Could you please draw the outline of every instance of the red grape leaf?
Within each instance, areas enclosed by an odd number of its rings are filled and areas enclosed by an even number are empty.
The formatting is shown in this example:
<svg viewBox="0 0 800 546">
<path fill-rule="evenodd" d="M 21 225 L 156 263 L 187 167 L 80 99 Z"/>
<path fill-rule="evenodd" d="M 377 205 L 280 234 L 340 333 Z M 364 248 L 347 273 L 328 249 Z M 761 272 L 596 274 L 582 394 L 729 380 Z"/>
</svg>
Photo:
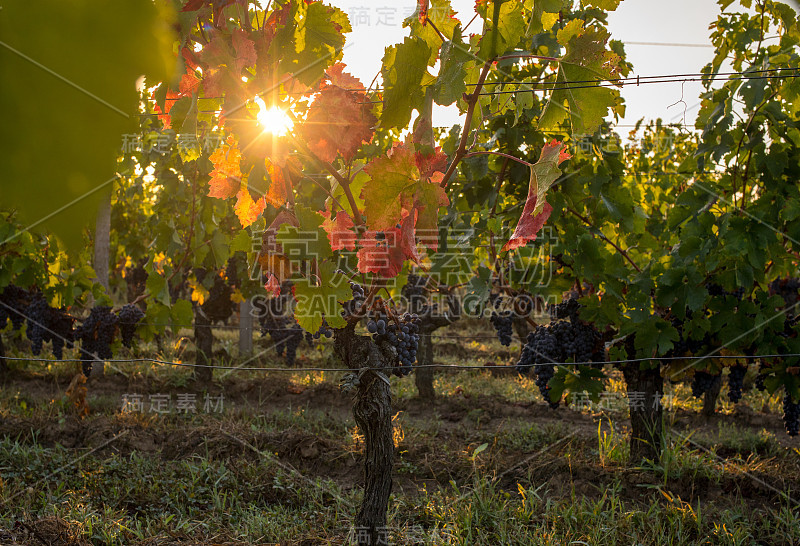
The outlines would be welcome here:
<svg viewBox="0 0 800 546">
<path fill-rule="evenodd" d="M 187 67 L 187 71 L 182 77 L 179 86 L 179 96 L 190 96 L 197 92 L 201 82 L 200 78 L 197 78 L 193 70 Z"/>
<path fill-rule="evenodd" d="M 232 34 L 232 43 L 235 53 L 235 64 L 238 74 L 244 67 L 251 66 L 256 63 L 257 57 L 254 42 L 249 38 L 244 30 L 240 29 L 235 29 Z"/>
<path fill-rule="evenodd" d="M 418 21 L 424 25 L 427 23 L 427 19 L 429 4 L 429 0 L 418 0 L 418 9 L 417 7 L 418 15 Z"/>
<path fill-rule="evenodd" d="M 252 224 L 264 210 L 266 206 L 265 198 L 260 198 L 254 201 L 247 188 L 244 184 L 237 194 L 237 202 L 234 208 L 235 212 L 241 223 L 243 228 Z"/>
<path fill-rule="evenodd" d="M 197 57 L 196 53 L 187 47 L 182 47 L 181 52 L 187 67 L 193 70 L 197 69 L 199 65 L 199 60 Z"/>
<path fill-rule="evenodd" d="M 280 293 L 280 283 L 276 277 L 271 273 L 267 273 L 267 280 L 264 287 L 267 291 L 272 293 L 273 296 L 278 296 Z"/>
<path fill-rule="evenodd" d="M 277 283 L 279 284 L 291 276 L 293 269 L 291 262 L 283 253 L 283 248 L 277 239 L 277 234 L 280 228 L 284 224 L 288 224 L 295 227 L 299 227 L 299 223 L 296 217 L 291 213 L 283 209 L 265 231 L 262 240 L 262 246 L 261 251 L 258 257 L 258 261 L 262 268 L 263 274 L 271 275 L 275 277 Z"/>
<path fill-rule="evenodd" d="M 363 84 L 355 77 L 347 73 L 343 72 L 345 65 L 344 63 L 337 63 L 326 69 L 326 74 L 331 85 L 350 91 L 365 92 Z"/>
<path fill-rule="evenodd" d="M 389 278 L 397 276 L 401 270 L 406 259 L 420 260 L 414 242 L 414 217 L 410 215 L 401 223 L 400 228 L 394 227 L 381 231 L 367 231 L 359 242 L 360 247 L 357 253 L 358 263 L 358 270 L 363 273 L 371 272 L 385 278 Z"/>
<path fill-rule="evenodd" d="M 270 175 L 271 180 L 269 188 L 267 192 L 264 196 L 268 203 L 278 208 L 284 205 L 288 199 L 289 188 L 291 187 L 291 181 L 284 176 L 284 172 L 282 168 L 273 164 L 268 158 L 265 161 L 267 173 Z"/>
<path fill-rule="evenodd" d="M 331 83 L 323 83 L 321 90 L 313 102 L 303 125 L 299 128 L 299 132 L 316 155 L 325 162 L 333 162 L 340 153 L 344 161 L 350 161 L 363 142 L 370 142 L 377 119 L 372 112 L 372 106 L 363 92 L 351 89 L 363 89 L 363 85 L 357 79 L 342 71 L 343 65 L 337 64 L 327 73 Z"/>
<path fill-rule="evenodd" d="M 535 239 L 538 232 L 543 226 L 549 217 L 553 209 L 545 200 L 546 193 L 560 175 L 562 171 L 557 166 L 562 162 L 571 157 L 564 147 L 554 139 L 548 144 L 544 145 L 537 163 L 531 166 L 530 180 L 528 194 L 524 208 L 518 224 L 510 240 L 504 245 L 503 250 L 509 250 L 522 246 Z"/>
<path fill-rule="evenodd" d="M 336 217 L 331 219 L 331 211 L 323 211 L 319 213 L 326 219 L 322 222 L 321 226 L 326 232 L 331 245 L 331 249 L 335 251 L 344 249 L 354 251 L 356 247 L 356 242 L 357 238 L 356 234 L 352 229 L 354 226 L 354 222 L 348 213 L 344 211 L 337 212 Z"/>
<path fill-rule="evenodd" d="M 154 112 L 159 115 L 157 116 L 162 123 L 164 129 L 169 129 L 171 125 L 171 117 L 169 114 L 173 105 L 181 98 L 179 94 L 175 92 L 171 89 L 167 88 L 163 112 L 157 103 L 154 106 Z M 164 82 L 160 85 L 166 85 Z"/>
<path fill-rule="evenodd" d="M 240 191 L 242 175 L 240 168 L 241 153 L 233 136 L 228 136 L 227 143 L 215 150 L 209 158 L 214 167 L 211 173 L 209 196 L 222 199 L 227 199 L 236 195 Z"/>
<path fill-rule="evenodd" d="M 439 150 L 425 152 L 418 150 L 412 141 L 396 145 L 385 156 L 375 159 L 365 167 L 365 172 L 371 177 L 362 190 L 362 196 L 365 202 L 365 212 L 369 226 L 375 230 L 385 230 L 391 228 L 416 211 L 416 228 L 424 231 L 435 229 L 438 224 L 438 209 L 449 204 L 445 190 L 438 183 L 442 176 L 436 172 L 446 165 L 446 156 Z M 435 249 L 438 241 L 429 240 L 429 247 Z"/>
<path fill-rule="evenodd" d="M 196 11 L 200 9 L 206 2 L 206 0 L 188 0 L 181 10 L 183 12 Z"/>
</svg>

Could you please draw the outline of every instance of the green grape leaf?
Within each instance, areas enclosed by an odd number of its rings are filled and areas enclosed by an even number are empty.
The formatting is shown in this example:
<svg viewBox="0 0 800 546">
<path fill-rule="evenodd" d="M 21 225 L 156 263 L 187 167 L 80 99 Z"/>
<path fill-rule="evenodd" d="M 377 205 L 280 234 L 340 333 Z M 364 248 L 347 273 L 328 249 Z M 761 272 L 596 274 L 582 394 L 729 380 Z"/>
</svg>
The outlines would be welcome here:
<svg viewBox="0 0 800 546">
<path fill-rule="evenodd" d="M 433 98 L 436 103 L 445 106 L 449 105 L 457 101 L 467 90 L 466 84 L 467 72 L 463 65 L 473 60 L 467 45 L 463 43 L 460 26 L 456 26 L 453 32 L 453 39 L 442 43 L 440 57 L 440 70 L 436 81 L 432 86 Z"/>
<path fill-rule="evenodd" d="M 427 73 L 426 68 L 431 49 L 423 39 L 416 37 L 407 37 L 403 42 L 394 46 L 387 47 L 383 58 L 381 71 L 384 84 L 383 109 L 380 118 L 380 124 L 383 129 L 399 128 L 403 129 L 408 126 L 413 108 L 420 109 L 424 98 L 424 92 L 423 79 Z"/>
<path fill-rule="evenodd" d="M 446 164 L 446 156 L 438 149 L 431 151 L 429 147 L 419 146 L 408 140 L 404 143 L 397 144 L 384 156 L 376 158 L 364 168 L 371 179 L 364 185 L 362 192 L 368 225 L 372 230 L 379 231 L 393 228 L 405 218 L 416 213 L 416 229 L 428 232 L 437 232 L 439 208 L 449 205 L 449 200 L 445 191 L 439 184 Z M 438 244 L 438 236 L 434 238 L 425 238 L 426 245 L 435 250 Z"/>
<path fill-rule="evenodd" d="M 323 77 L 326 67 L 341 59 L 345 41 L 344 34 L 352 31 L 347 15 L 338 8 L 326 5 L 321 2 L 297 2 L 294 17 L 294 24 L 286 27 L 293 30 L 292 40 L 283 43 L 283 48 L 277 55 L 280 60 L 281 72 L 292 74 L 297 80 L 312 87 Z"/>
<path fill-rule="evenodd" d="M 240 251 L 249 254 L 252 250 L 253 244 L 252 239 L 247 230 L 243 229 L 238 231 L 231 241 L 230 248 L 230 252 L 232 253 Z"/>
<path fill-rule="evenodd" d="M 182 328 L 190 328 L 193 320 L 193 307 L 191 302 L 179 298 L 174 304 L 172 304 L 169 311 L 172 325 L 171 327 L 173 332 L 176 333 Z"/>
<path fill-rule="evenodd" d="M 44 0 L 33 10 L 24 2 L 7 3 L 0 11 L 0 34 L 4 43 L 0 50 L 0 102 L 14 107 L 5 112 L 0 144 L 5 159 L 0 182 L 4 206 L 17 208 L 23 212 L 26 224 L 41 225 L 54 231 L 74 250 L 80 247 L 86 221 L 92 218 L 102 196 L 102 189 L 109 189 L 116 178 L 116 160 L 124 135 L 136 133 L 139 96 L 135 86 L 137 79 L 145 74 L 154 81 L 170 80 L 175 65 L 171 24 L 175 17 L 170 4 L 124 0 L 114 4 L 114 9 L 99 9 L 95 3 L 86 0 L 66 3 L 56 0 Z"/>
<path fill-rule="evenodd" d="M 520 40 L 524 35 L 527 28 L 527 24 L 523 16 L 524 11 L 520 7 L 519 3 L 515 1 L 505 1 L 500 7 L 497 21 L 493 21 L 494 11 L 490 17 L 487 13 L 483 14 L 485 23 L 489 28 L 480 39 L 478 55 L 484 61 L 502 54 L 511 49 L 516 48 Z"/>
<path fill-rule="evenodd" d="M 443 45 L 441 36 L 434 30 L 434 26 L 446 37 L 454 36 L 454 30 L 459 23 L 455 17 L 456 13 L 451 6 L 450 0 L 431 0 L 429 7 L 427 2 L 418 3 L 416 12 L 410 16 L 404 21 L 403 26 L 410 26 L 413 35 L 421 38 L 429 45 L 430 52 L 427 64 L 432 67 L 439 56 L 439 48 Z"/>
<path fill-rule="evenodd" d="M 314 333 L 318 331 L 324 319 L 330 328 L 339 328 L 344 327 L 346 323 L 340 314 L 341 307 L 339 303 L 352 299 L 352 292 L 345 276 L 336 271 L 336 266 L 330 262 L 323 262 L 318 265 L 316 276 L 300 279 L 294 280 L 294 293 L 296 301 L 295 310 L 295 318 L 300 326 L 309 332 Z"/>
<path fill-rule="evenodd" d="M 581 19 L 574 19 L 557 33 L 559 43 L 566 47 L 566 55 L 560 60 L 555 86 L 540 117 L 539 128 L 544 130 L 557 128 L 564 120 L 569 119 L 574 132 L 580 134 L 589 134 L 595 131 L 605 117 L 609 108 L 614 108 L 620 103 L 619 91 L 603 87 L 595 87 L 584 82 L 599 81 L 617 77 L 621 68 L 621 57 L 606 47 L 609 35 L 605 29 L 595 27 L 585 28 Z"/>
<path fill-rule="evenodd" d="M 320 260 L 331 257 L 333 255 L 330 243 L 325 230 L 321 227 L 324 219 L 321 215 L 307 207 L 297 205 L 294 211 L 300 226 L 294 226 L 287 224 L 281 226 L 277 235 L 277 241 L 281 244 L 284 256 L 293 262 L 299 262 L 312 259 Z"/>
<path fill-rule="evenodd" d="M 534 239 L 550 215 L 552 208 L 545 200 L 546 193 L 562 172 L 558 167 L 560 163 L 571 157 L 561 143 L 554 140 L 543 147 L 539 159 L 530 169 L 530 177 L 528 193 L 523 212 L 512 236 L 504 246 L 502 250 L 510 250 L 521 246 Z"/>
</svg>

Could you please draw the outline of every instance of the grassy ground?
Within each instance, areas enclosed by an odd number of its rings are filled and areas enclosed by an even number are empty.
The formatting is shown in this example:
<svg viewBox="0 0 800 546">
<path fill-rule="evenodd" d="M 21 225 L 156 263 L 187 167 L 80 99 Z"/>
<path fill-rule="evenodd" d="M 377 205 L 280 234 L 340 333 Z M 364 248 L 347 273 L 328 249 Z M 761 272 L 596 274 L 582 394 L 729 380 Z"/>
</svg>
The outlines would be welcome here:
<svg viewBox="0 0 800 546">
<path fill-rule="evenodd" d="M 76 370 L 71 364 L 18 363 L 2 380 L 0 391 L 0 544 L 348 544 L 357 534 L 350 526 L 360 498 L 362 440 L 352 418 L 349 399 L 337 389 L 340 372 L 217 372 L 213 385 L 195 385 L 187 368 L 118 362 L 87 383 L 90 414 L 80 418 L 65 393 Z M 717 416 L 703 420 L 687 386 L 669 385 L 669 444 L 659 465 L 637 466 L 628 461 L 627 411 L 622 378 L 609 368 L 609 397 L 601 407 L 548 409 L 532 381 L 498 368 L 497 372 L 440 372 L 436 379 L 437 401 L 427 404 L 417 399 L 413 378 L 394 379 L 396 464 L 389 517 L 392 544 L 800 544 L 800 443 L 783 434 L 778 400 L 751 389 L 735 407 L 721 395 Z M 466 323 L 442 333 L 454 336 L 436 339 L 436 363 L 508 365 L 519 349 L 503 350 L 482 324 Z M 240 364 L 234 331 L 217 331 L 216 363 Z M 329 344 L 315 348 L 301 347 L 300 365 L 334 367 Z M 168 343 L 159 357 L 193 362 L 191 343 Z M 161 415 L 150 411 L 150 394 L 169 395 L 173 409 Z M 142 395 L 144 412 L 121 413 L 123 396 Z M 196 395 L 196 414 L 174 411 L 179 394 Z M 282 366 L 272 350 L 267 350 L 246 366 Z M 203 408 L 206 395 L 217 401 L 222 394 L 223 406 Z M 143 354 L 156 355 L 156 346 L 144 346 Z M 268 345 L 258 340 L 257 354 Z M 23 341 L 18 354 L 29 354 Z"/>
</svg>

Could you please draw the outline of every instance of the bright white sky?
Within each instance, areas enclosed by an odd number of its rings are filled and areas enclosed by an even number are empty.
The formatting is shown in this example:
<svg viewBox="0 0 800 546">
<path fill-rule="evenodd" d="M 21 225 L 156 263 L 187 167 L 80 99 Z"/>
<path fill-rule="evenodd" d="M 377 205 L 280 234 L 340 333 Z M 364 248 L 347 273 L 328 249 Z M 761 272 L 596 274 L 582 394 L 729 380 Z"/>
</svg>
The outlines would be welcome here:
<svg viewBox="0 0 800 546">
<path fill-rule="evenodd" d="M 713 56 L 713 47 L 692 47 L 641 45 L 629 42 L 710 44 L 708 25 L 717 18 L 719 10 L 715 0 L 624 0 L 616 11 L 609 14 L 609 24 L 612 37 L 625 42 L 628 59 L 634 66 L 634 75 L 656 75 L 680 73 L 697 73 Z M 330 2 L 349 14 L 353 29 L 344 52 L 344 60 L 351 73 L 368 85 L 379 70 L 385 47 L 402 41 L 409 31 L 401 26 L 403 19 L 414 12 L 416 0 L 333 0 Z M 622 92 L 627 105 L 626 117 L 619 124 L 634 124 L 639 118 L 652 119 L 660 117 L 666 121 L 681 122 L 684 115 L 684 104 L 669 106 L 681 99 L 681 83 L 670 83 L 623 87 Z M 687 105 L 686 122 L 692 124 L 696 116 L 701 84 L 692 82 L 684 84 L 683 96 Z M 459 122 L 459 114 L 455 108 L 439 108 L 434 113 L 434 124 L 447 127 Z M 460 19 L 465 25 L 474 15 L 474 0 L 450 0 Z M 480 32 L 480 20 L 475 20 L 466 32 Z M 626 130 L 621 127 L 619 133 L 626 134 Z"/>
</svg>

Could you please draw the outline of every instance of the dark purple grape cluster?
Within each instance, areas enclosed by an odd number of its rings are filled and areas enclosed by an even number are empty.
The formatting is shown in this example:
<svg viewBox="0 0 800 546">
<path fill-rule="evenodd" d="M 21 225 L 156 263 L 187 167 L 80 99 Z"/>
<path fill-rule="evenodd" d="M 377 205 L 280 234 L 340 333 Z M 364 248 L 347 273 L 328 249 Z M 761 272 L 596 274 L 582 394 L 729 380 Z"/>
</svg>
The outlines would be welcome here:
<svg viewBox="0 0 800 546">
<path fill-rule="evenodd" d="M 414 274 L 408 274 L 407 282 L 403 287 L 401 292 L 408 304 L 408 309 L 415 313 L 424 313 L 427 307 L 428 294 L 427 285 L 427 278 Z"/>
<path fill-rule="evenodd" d="M 311 335 L 311 339 L 317 340 L 321 338 L 321 337 L 330 338 L 333 336 L 333 330 L 328 326 L 327 322 L 323 318 L 323 321 L 318 331 Z"/>
<path fill-rule="evenodd" d="M 144 312 L 135 304 L 126 304 L 117 312 L 118 322 L 120 330 L 122 344 L 127 348 L 131 348 L 133 339 L 136 332 L 137 325 L 145 316 Z"/>
<path fill-rule="evenodd" d="M 222 275 L 215 275 L 214 282 L 209 291 L 209 295 L 201 306 L 202 310 L 211 322 L 225 323 L 234 311 L 234 305 L 231 297 L 233 290 Z"/>
<path fill-rule="evenodd" d="M 790 437 L 797 436 L 800 431 L 800 402 L 794 402 L 789 393 L 786 393 L 783 400 L 783 417 L 785 428 Z"/>
<path fill-rule="evenodd" d="M 25 313 L 30 297 L 28 291 L 13 285 L 9 285 L 4 288 L 0 295 L 0 328 L 4 328 L 8 319 L 12 320 L 12 326 L 15 331 L 19 330 L 25 322 Z"/>
<path fill-rule="evenodd" d="M 509 311 L 492 311 L 490 315 L 490 321 L 495 330 L 501 345 L 505 346 L 509 346 L 512 340 L 513 330 L 513 324 L 512 313 Z"/>
<path fill-rule="evenodd" d="M 38 356 L 41 352 L 42 347 L 45 335 L 48 334 L 49 316 L 49 306 L 47 302 L 41 294 L 36 294 L 31 298 L 31 302 L 28 306 L 26 310 L 27 325 L 26 334 L 31 343 L 31 350 L 34 355 Z"/>
<path fill-rule="evenodd" d="M 354 282 L 350 282 L 350 285 L 353 296 L 351 299 L 343 303 L 343 311 L 341 311 L 341 315 L 346 318 L 355 315 L 362 307 L 366 299 L 366 295 L 363 288 L 360 284 Z"/>
<path fill-rule="evenodd" d="M 744 379 L 747 371 L 747 367 L 743 365 L 737 364 L 729 368 L 728 385 L 729 390 L 728 397 L 731 402 L 736 403 L 740 401 L 742 397 L 742 392 L 744 384 Z"/>
<path fill-rule="evenodd" d="M 258 316 L 261 327 L 262 336 L 269 334 L 278 355 L 282 357 L 285 353 L 286 365 L 291 366 L 295 365 L 297 349 L 304 338 L 304 331 L 292 316 L 288 316 L 283 312 L 284 307 L 280 298 L 273 298 L 268 301 L 265 311 Z"/>
<path fill-rule="evenodd" d="M 110 306 L 96 306 L 91 310 L 90 314 L 76 330 L 76 338 L 81 340 L 81 356 L 84 374 L 88 376 L 91 372 L 93 360 L 110 360 L 113 356 L 111 345 L 114 340 L 118 324 L 118 316 L 111 311 Z"/>
<path fill-rule="evenodd" d="M 26 335 L 31 342 L 31 350 L 34 355 L 40 355 L 44 342 L 51 342 L 53 355 L 60 361 L 63 357 L 63 349 L 65 345 L 71 348 L 73 340 L 73 318 L 68 315 L 64 309 L 56 309 L 49 306 L 47 302 L 41 294 L 36 293 L 31 296 L 30 303 L 25 312 L 27 323 Z"/>
<path fill-rule="evenodd" d="M 400 377 L 407 375 L 412 371 L 417 355 L 419 336 L 419 317 L 415 314 L 405 313 L 396 320 L 391 319 L 383 312 L 372 313 L 367 323 L 367 331 L 373 336 L 373 340 L 377 343 L 385 341 L 395 348 L 399 366 L 395 366 L 391 372 Z"/>
<path fill-rule="evenodd" d="M 769 284 L 769 291 L 771 295 L 778 295 L 782 297 L 785 303 L 785 307 L 791 307 L 797 304 L 800 299 L 800 279 L 796 278 L 788 277 L 776 279 Z"/>
<path fill-rule="evenodd" d="M 717 383 L 721 381 L 721 374 L 713 375 L 703 371 L 696 371 L 693 378 L 691 386 L 693 396 L 697 398 L 702 398 L 705 393 L 715 388 Z"/>
<path fill-rule="evenodd" d="M 525 375 L 534 367 L 536 375 L 536 384 L 545 400 L 554 408 L 558 406 L 558 401 L 554 402 L 550 399 L 550 391 L 549 382 L 555 374 L 555 362 L 560 362 L 561 353 L 558 340 L 548 326 L 539 326 L 534 331 L 529 333 L 519 361 L 516 366 L 518 373 Z"/>
<path fill-rule="evenodd" d="M 125 280 L 128 287 L 128 298 L 135 298 L 144 293 L 146 289 L 146 283 L 148 276 L 148 274 L 144 267 L 146 260 L 142 260 L 134 267 L 125 269 Z"/>
<path fill-rule="evenodd" d="M 740 287 L 733 291 L 728 291 L 718 284 L 713 282 L 706 284 L 706 288 L 710 296 L 714 297 L 727 296 L 733 296 L 737 299 L 741 300 L 744 296 L 745 291 L 744 287 Z"/>
<path fill-rule="evenodd" d="M 576 298 L 569 298 L 558 304 L 550 305 L 548 309 L 551 320 L 568 319 L 575 321 L 577 318 L 578 312 L 581 307 Z"/>
</svg>

